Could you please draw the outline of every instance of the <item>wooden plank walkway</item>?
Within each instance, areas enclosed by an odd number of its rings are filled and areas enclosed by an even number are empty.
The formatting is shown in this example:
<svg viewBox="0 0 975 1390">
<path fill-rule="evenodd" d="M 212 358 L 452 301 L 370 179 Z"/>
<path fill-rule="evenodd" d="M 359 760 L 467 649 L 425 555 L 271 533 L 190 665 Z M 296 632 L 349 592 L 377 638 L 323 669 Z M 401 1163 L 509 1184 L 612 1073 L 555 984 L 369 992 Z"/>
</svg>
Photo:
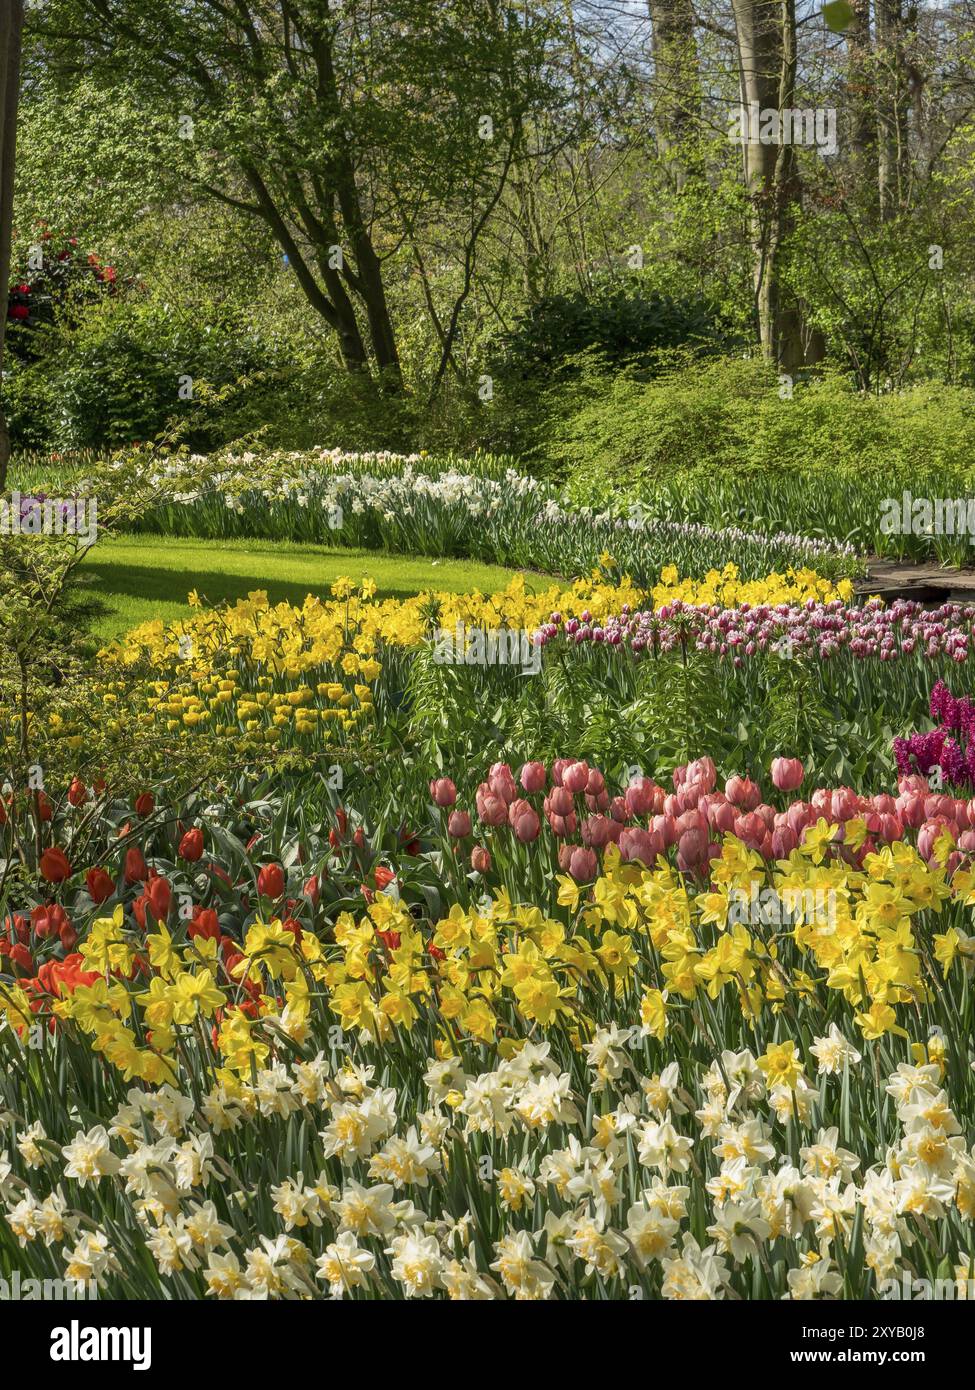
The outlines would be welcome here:
<svg viewBox="0 0 975 1390">
<path fill-rule="evenodd" d="M 975 568 L 942 568 L 930 562 L 900 563 L 872 557 L 868 562 L 868 577 L 855 583 L 858 594 L 877 594 L 889 601 L 900 597 L 917 600 L 923 603 L 939 604 L 946 601 L 975 602 Z"/>
</svg>

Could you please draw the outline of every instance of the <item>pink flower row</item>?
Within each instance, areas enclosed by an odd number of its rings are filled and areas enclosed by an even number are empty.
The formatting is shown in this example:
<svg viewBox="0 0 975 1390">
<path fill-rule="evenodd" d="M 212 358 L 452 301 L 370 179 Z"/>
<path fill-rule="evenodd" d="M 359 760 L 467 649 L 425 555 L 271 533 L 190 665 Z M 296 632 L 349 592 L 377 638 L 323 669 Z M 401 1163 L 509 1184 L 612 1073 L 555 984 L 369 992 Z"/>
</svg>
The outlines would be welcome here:
<svg viewBox="0 0 975 1390">
<path fill-rule="evenodd" d="M 538 841 L 545 825 L 558 843 L 558 865 L 578 882 L 590 882 L 599 870 L 598 851 L 616 843 L 624 860 L 651 866 L 674 847 L 678 870 L 706 875 L 709 862 L 720 855 L 722 836 L 731 833 L 768 860 L 786 859 L 803 841 L 807 828 L 822 820 L 842 826 L 855 818 L 863 821 L 864 837 L 856 849 L 844 846 L 845 857 L 859 866 L 867 854 L 916 830 L 918 851 L 927 860 L 946 826 L 961 851 L 975 852 L 975 799 L 968 801 L 931 791 L 923 777 L 901 777 L 897 794 L 860 795 L 848 787 L 815 789 L 808 800 L 793 800 L 780 810 L 765 800 L 760 785 L 748 776 L 733 775 L 718 791 L 716 765 L 706 756 L 674 770 L 672 792 L 643 776 L 612 796 L 601 771 L 582 760 L 558 758 L 549 769 L 540 761 L 526 762 L 516 779 L 507 763 L 495 763 L 475 794 L 477 824 L 485 830 L 508 827 L 520 844 Z M 474 834 L 473 814 L 457 807 L 457 788 L 448 776 L 429 783 L 434 804 L 448 813 L 447 832 L 454 841 L 461 842 Z M 779 794 L 797 792 L 804 779 L 804 768 L 799 759 L 775 758 L 770 770 L 772 784 Z M 472 867 L 485 874 L 491 867 L 490 851 L 478 844 L 471 853 Z M 956 850 L 947 863 L 951 872 L 961 855 Z"/>
</svg>

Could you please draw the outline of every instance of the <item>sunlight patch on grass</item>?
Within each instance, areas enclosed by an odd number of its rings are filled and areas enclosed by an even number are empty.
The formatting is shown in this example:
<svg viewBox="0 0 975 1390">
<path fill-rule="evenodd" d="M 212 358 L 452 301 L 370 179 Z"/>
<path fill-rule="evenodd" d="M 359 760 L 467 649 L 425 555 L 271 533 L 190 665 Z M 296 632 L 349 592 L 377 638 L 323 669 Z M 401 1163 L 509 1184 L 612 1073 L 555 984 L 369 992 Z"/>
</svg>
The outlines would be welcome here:
<svg viewBox="0 0 975 1390">
<path fill-rule="evenodd" d="M 116 637 L 140 623 L 157 618 L 171 620 L 188 612 L 187 594 L 194 589 L 207 601 L 235 600 L 256 589 L 266 590 L 272 602 L 288 601 L 299 605 L 308 593 L 326 594 L 340 574 L 357 581 L 368 576 L 376 581 L 379 597 L 407 597 L 425 590 L 493 592 L 505 588 L 517 571 L 472 561 L 388 555 L 374 552 L 254 540 L 216 541 L 148 536 L 118 536 L 100 541 L 84 562 L 84 571 L 91 576 L 91 593 L 97 609 L 91 631 L 100 641 Z M 528 574 L 525 583 L 534 591 L 554 582 L 543 576 Z"/>
</svg>

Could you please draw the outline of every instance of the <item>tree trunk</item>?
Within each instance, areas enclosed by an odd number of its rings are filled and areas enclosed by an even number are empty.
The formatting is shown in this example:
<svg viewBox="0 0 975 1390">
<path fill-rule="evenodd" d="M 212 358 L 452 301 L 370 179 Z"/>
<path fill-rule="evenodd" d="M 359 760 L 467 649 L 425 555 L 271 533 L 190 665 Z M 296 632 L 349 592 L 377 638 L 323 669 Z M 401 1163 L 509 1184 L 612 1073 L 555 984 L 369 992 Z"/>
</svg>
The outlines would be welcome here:
<svg viewBox="0 0 975 1390">
<path fill-rule="evenodd" d="M 845 32 L 847 51 L 846 93 L 849 126 L 848 135 L 850 154 L 851 172 L 860 192 L 874 182 L 871 170 L 875 167 L 876 146 L 875 69 L 872 56 L 870 13 L 870 0 L 851 0 L 852 19 Z"/>
<path fill-rule="evenodd" d="M 877 68 L 878 179 L 881 219 L 888 220 L 906 203 L 909 178 L 909 146 L 908 142 L 910 98 L 905 49 L 910 24 L 916 21 L 916 11 L 902 12 L 902 0 L 875 0 L 876 54 Z"/>
<path fill-rule="evenodd" d="M 21 47 L 24 9 L 22 0 L 4 0 L 0 7 L 0 371 L 2 371 L 3 349 L 6 329 L 12 230 L 17 112 L 19 100 Z M 3 410 L 0 403 L 0 491 L 5 490 L 10 451 L 9 435 Z"/>
<path fill-rule="evenodd" d="M 796 63 L 795 0 L 733 0 L 744 123 L 742 131 L 745 179 L 751 202 L 751 243 L 754 267 L 753 277 L 758 338 L 764 355 L 788 372 L 802 365 L 804 355 L 802 325 L 798 307 L 786 304 L 781 281 L 782 246 L 793 225 L 799 194 L 799 181 L 794 146 L 782 139 L 782 112 L 794 106 Z M 761 142 L 753 120 L 757 111 L 760 123 L 777 121 L 778 139 Z"/>
<path fill-rule="evenodd" d="M 700 168 L 693 151 L 693 142 L 701 112 L 701 92 L 692 0 L 647 0 L 652 26 L 652 47 L 655 75 L 655 98 L 654 109 L 657 153 L 677 188 L 683 187 L 689 175 Z"/>
</svg>

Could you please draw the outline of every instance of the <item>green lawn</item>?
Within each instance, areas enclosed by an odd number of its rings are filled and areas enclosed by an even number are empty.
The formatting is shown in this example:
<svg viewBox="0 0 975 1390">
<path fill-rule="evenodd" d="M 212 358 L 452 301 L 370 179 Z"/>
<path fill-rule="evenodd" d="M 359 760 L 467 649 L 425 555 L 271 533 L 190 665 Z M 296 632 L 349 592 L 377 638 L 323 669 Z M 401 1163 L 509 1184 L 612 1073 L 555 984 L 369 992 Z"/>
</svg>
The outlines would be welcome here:
<svg viewBox="0 0 975 1390">
<path fill-rule="evenodd" d="M 478 589 L 488 593 L 505 587 L 516 571 L 470 561 L 392 556 L 373 552 L 255 540 L 212 541 L 139 535 L 112 537 L 98 542 L 84 563 L 84 570 L 94 576 L 91 591 L 98 607 L 92 630 L 100 640 L 108 640 L 145 621 L 156 618 L 173 619 L 188 611 L 186 596 L 194 587 L 201 597 L 212 602 L 242 597 L 259 588 L 267 591 L 271 600 L 300 604 L 308 593 L 325 593 L 340 574 L 356 580 L 369 576 L 375 580 L 380 597 L 407 597 L 429 588 L 460 592 Z M 525 579 L 531 589 L 546 588 L 553 580 L 530 574 Z"/>
</svg>

